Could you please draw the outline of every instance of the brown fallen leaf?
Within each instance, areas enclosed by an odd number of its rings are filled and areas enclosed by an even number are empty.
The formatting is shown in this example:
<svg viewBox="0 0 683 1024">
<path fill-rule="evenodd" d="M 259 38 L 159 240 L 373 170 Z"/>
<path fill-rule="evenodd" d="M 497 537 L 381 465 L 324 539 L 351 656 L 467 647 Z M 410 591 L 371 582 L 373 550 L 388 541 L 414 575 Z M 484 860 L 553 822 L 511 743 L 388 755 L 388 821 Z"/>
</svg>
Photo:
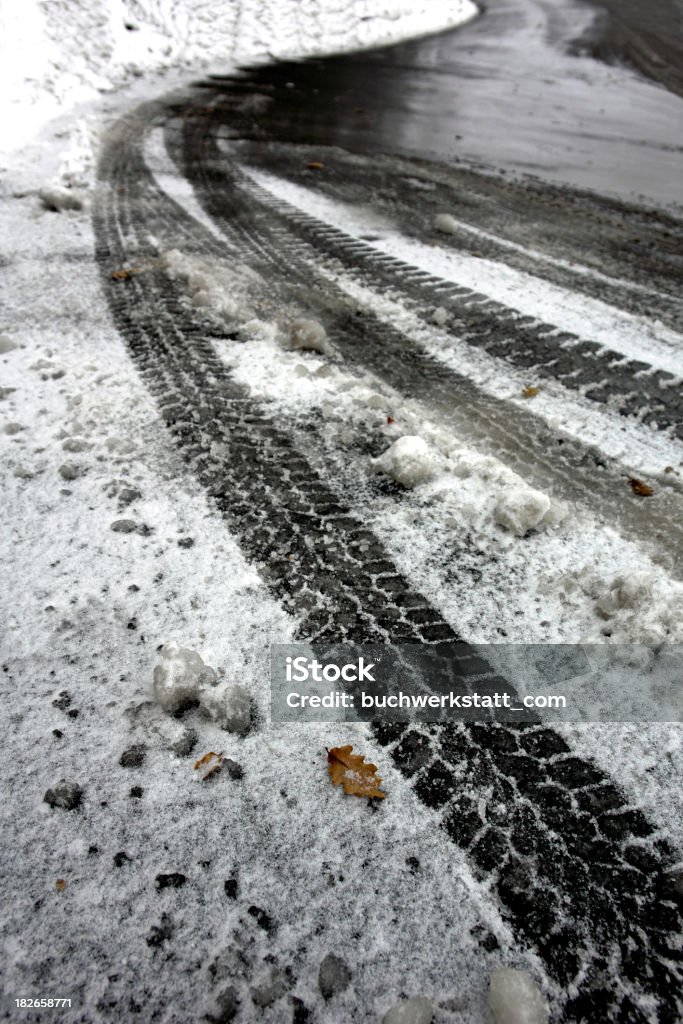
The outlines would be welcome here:
<svg viewBox="0 0 683 1024">
<path fill-rule="evenodd" d="M 222 752 L 218 753 L 210 751 L 197 761 L 194 766 L 194 770 L 199 771 L 201 780 L 205 781 L 221 770 L 221 767 L 224 760 L 224 756 Z"/>
<path fill-rule="evenodd" d="M 56 889 L 58 892 L 62 892 L 66 889 L 67 884 L 66 880 L 59 878 L 56 882 Z"/>
<path fill-rule="evenodd" d="M 112 271 L 111 278 L 115 280 L 126 280 L 135 274 L 140 273 L 142 268 L 122 268 Z"/>
<path fill-rule="evenodd" d="M 379 785 L 383 780 L 376 775 L 378 769 L 374 764 L 366 763 L 363 756 L 352 753 L 353 745 L 339 746 L 328 750 L 328 769 L 333 785 L 341 784 L 347 794 L 371 798 L 383 798 L 387 795 L 379 789 Z"/>
<path fill-rule="evenodd" d="M 629 478 L 629 483 L 634 494 L 644 497 L 652 496 L 654 493 L 653 489 L 648 485 L 642 481 L 636 478 Z"/>
<path fill-rule="evenodd" d="M 387 415 L 387 425 L 395 424 L 395 420 L 393 416 L 389 415 Z"/>
<path fill-rule="evenodd" d="M 522 396 L 526 399 L 534 398 L 539 394 L 541 389 L 535 386 L 526 386 L 522 392 Z"/>
<path fill-rule="evenodd" d="M 324 163 L 317 161 L 310 161 L 307 165 L 308 168 L 314 170 L 321 170 L 325 167 Z"/>
</svg>

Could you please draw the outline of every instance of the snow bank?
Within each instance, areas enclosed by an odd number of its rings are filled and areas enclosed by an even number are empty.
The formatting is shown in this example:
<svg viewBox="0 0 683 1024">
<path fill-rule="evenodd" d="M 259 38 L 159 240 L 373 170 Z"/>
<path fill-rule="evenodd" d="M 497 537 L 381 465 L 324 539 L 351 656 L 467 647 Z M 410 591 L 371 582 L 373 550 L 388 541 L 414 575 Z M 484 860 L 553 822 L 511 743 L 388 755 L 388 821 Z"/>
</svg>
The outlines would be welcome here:
<svg viewBox="0 0 683 1024">
<path fill-rule="evenodd" d="M 493 972 L 490 981 L 489 1002 L 496 1024 L 547 1024 L 549 1017 L 548 1004 L 528 972 L 506 968 L 500 968 Z"/>
</svg>

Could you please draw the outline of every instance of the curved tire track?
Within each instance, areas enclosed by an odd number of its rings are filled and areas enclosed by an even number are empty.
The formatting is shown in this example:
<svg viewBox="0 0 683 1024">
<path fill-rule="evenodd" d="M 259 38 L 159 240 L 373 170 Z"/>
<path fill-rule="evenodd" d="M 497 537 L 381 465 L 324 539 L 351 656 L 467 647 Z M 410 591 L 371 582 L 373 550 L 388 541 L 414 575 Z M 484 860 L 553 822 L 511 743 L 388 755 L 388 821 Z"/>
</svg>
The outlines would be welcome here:
<svg viewBox="0 0 683 1024">
<path fill-rule="evenodd" d="M 301 639 L 440 643 L 457 641 L 457 633 L 398 572 L 377 539 L 357 521 L 334 490 L 294 448 L 286 431 L 233 380 L 214 352 L 205 322 L 178 298 L 177 290 L 159 267 L 149 235 L 196 252 L 218 251 L 217 242 L 156 187 L 141 157 L 145 132 L 171 115 L 160 105 L 149 105 L 120 124 L 103 149 L 99 170 L 101 187 L 94 213 L 98 261 L 111 311 L 179 449 L 279 598 L 301 617 Z M 679 1019 L 680 973 L 681 877 L 672 872 L 674 854 L 640 812 L 629 807 L 622 791 L 594 766 L 574 756 L 559 735 L 540 726 L 440 726 L 418 728 L 377 723 L 373 731 L 425 804 L 439 814 L 446 834 L 467 852 L 476 870 L 488 883 L 520 940 L 535 949 L 568 996 L 563 1019 L 578 1021 L 659 1021 L 672 1024 Z M 130 257 L 147 260 L 145 273 L 114 282 L 110 273 Z"/>
</svg>

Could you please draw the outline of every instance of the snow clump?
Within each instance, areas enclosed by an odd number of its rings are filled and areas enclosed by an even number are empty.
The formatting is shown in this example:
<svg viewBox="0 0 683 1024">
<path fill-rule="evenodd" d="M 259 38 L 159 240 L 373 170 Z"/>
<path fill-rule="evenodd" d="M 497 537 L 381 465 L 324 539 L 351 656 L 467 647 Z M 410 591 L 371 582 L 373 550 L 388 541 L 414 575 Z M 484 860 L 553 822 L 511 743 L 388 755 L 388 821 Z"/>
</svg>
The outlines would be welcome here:
<svg viewBox="0 0 683 1024">
<path fill-rule="evenodd" d="M 539 526 L 547 517 L 551 508 L 551 502 L 548 496 L 532 488 L 511 486 L 503 490 L 499 496 L 494 511 L 494 518 L 496 523 L 502 526 L 517 536 L 522 537 L 529 531 Z"/>
<path fill-rule="evenodd" d="M 427 997 L 419 996 L 400 1001 L 385 1014 L 382 1024 L 431 1024 L 433 1016 L 433 1009 L 431 1001 Z"/>
<path fill-rule="evenodd" d="M 374 461 L 375 468 L 391 477 L 406 488 L 412 488 L 433 478 L 436 472 L 437 466 L 435 455 L 429 445 L 419 436 L 407 435 L 400 438 L 386 451 Z"/>
<path fill-rule="evenodd" d="M 39 190 L 38 195 L 45 209 L 54 212 L 61 212 L 67 210 L 82 210 L 84 206 L 84 198 L 82 194 L 76 191 L 59 186 L 49 186 Z"/>
<path fill-rule="evenodd" d="M 508 968 L 499 968 L 492 973 L 490 981 L 489 1004 L 496 1024 L 548 1024 L 549 1014 L 547 1002 L 532 978 L 527 972 Z"/>
<path fill-rule="evenodd" d="M 172 640 L 161 649 L 161 663 L 155 667 L 153 677 L 154 695 L 158 703 L 169 712 L 175 712 L 189 702 L 198 700 L 201 686 L 214 685 L 217 681 L 216 672 L 206 664 L 197 652 L 181 647 Z"/>
<path fill-rule="evenodd" d="M 250 315 L 247 305 L 250 286 L 260 279 L 258 274 L 246 265 L 230 269 L 215 262 L 211 262 L 173 249 L 160 255 L 160 263 L 171 277 L 184 283 L 188 291 L 190 300 L 195 306 L 207 309 L 217 314 L 230 318 Z"/>
<path fill-rule="evenodd" d="M 243 687 L 219 681 L 216 671 L 205 663 L 197 652 L 181 647 L 172 640 L 161 649 L 161 662 L 155 667 L 153 677 L 154 695 L 158 703 L 171 714 L 191 702 L 199 702 L 202 711 L 221 728 L 231 732 L 244 733 L 248 730 L 251 719 L 251 698 Z M 181 744 L 184 738 L 180 737 Z"/>
<path fill-rule="evenodd" d="M 656 648 L 663 644 L 683 642 L 683 585 L 675 581 L 666 581 L 653 572 L 645 571 L 619 574 L 607 581 L 587 567 L 578 577 L 565 579 L 563 590 L 566 601 L 576 600 L 577 590 L 592 600 L 594 609 L 604 624 L 599 632 L 584 639 L 585 643 L 605 643 L 606 637 L 612 643 L 642 644 Z"/>
<path fill-rule="evenodd" d="M 458 227 L 457 221 L 450 214 L 442 213 L 436 216 L 434 220 L 434 225 L 435 229 L 443 233 L 449 234 L 453 234 L 457 233 Z"/>
<path fill-rule="evenodd" d="M 5 335 L 0 335 L 0 354 L 6 354 L 11 351 L 18 347 L 17 343 L 12 340 L 9 336 Z"/>
<path fill-rule="evenodd" d="M 311 319 L 299 318 L 292 322 L 290 333 L 290 344 L 292 349 L 315 351 L 327 355 L 332 354 L 332 348 L 327 338 L 325 328 L 317 321 Z"/>
<path fill-rule="evenodd" d="M 240 686 L 223 682 L 215 686 L 210 684 L 200 686 L 199 693 L 199 698 L 202 709 L 218 726 L 230 732 L 239 733 L 244 733 L 248 730 L 251 719 L 251 700 L 246 690 Z"/>
</svg>

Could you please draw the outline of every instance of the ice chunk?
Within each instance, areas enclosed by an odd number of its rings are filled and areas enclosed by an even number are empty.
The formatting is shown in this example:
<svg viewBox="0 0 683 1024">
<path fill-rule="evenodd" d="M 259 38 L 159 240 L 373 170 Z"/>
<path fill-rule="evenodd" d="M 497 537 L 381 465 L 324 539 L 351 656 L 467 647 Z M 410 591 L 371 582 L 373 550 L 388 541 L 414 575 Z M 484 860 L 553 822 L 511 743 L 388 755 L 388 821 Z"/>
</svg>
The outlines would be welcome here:
<svg viewBox="0 0 683 1024">
<path fill-rule="evenodd" d="M 243 733 L 248 730 L 251 719 L 251 699 L 244 687 L 226 682 L 213 686 L 209 680 L 205 685 L 201 685 L 198 693 L 201 706 L 205 713 L 222 728 L 234 733 Z"/>
<path fill-rule="evenodd" d="M 391 447 L 375 460 L 375 466 L 405 487 L 411 488 L 432 478 L 436 470 L 436 460 L 433 452 L 426 442 L 419 436 L 407 435 L 398 439 Z"/>
<path fill-rule="evenodd" d="M 383 1019 L 383 1024 L 431 1024 L 433 1013 L 432 1003 L 427 997 L 419 996 L 400 1001 L 386 1013 Z"/>
<path fill-rule="evenodd" d="M 436 216 L 434 220 L 434 225 L 435 229 L 443 233 L 454 234 L 458 231 L 458 223 L 450 214 L 442 213 Z"/>
<path fill-rule="evenodd" d="M 40 189 L 38 195 L 45 209 L 55 212 L 60 212 L 66 210 L 81 210 L 84 205 L 84 199 L 82 194 L 76 191 L 64 188 L 60 186 L 50 186 Z"/>
<path fill-rule="evenodd" d="M 0 354 L 6 354 L 11 351 L 17 348 L 17 343 L 12 340 L 9 336 L 2 334 L 4 335 L 0 335 Z"/>
<path fill-rule="evenodd" d="M 508 968 L 499 968 L 492 973 L 490 981 L 489 998 L 489 1005 L 497 1024 L 547 1024 L 549 1017 L 548 1003 L 532 978 L 527 972 Z"/>
<path fill-rule="evenodd" d="M 332 348 L 327 338 L 325 328 L 318 321 L 302 318 L 298 318 L 291 324 L 290 339 L 291 347 L 295 349 L 315 351 L 328 355 L 332 353 Z"/>
<path fill-rule="evenodd" d="M 500 495 L 494 511 L 494 517 L 496 522 L 518 536 L 523 536 L 530 530 L 538 527 L 550 511 L 551 503 L 547 495 L 531 488 L 511 486 L 502 491 Z"/>
<path fill-rule="evenodd" d="M 153 677 L 154 695 L 159 704 L 167 710 L 172 712 L 177 710 L 187 703 L 198 699 L 200 687 L 214 684 L 217 678 L 215 671 L 204 663 L 202 658 L 197 652 L 180 647 L 176 642 L 172 641 L 163 646 L 161 653 L 161 662 L 155 667 Z"/>
</svg>

